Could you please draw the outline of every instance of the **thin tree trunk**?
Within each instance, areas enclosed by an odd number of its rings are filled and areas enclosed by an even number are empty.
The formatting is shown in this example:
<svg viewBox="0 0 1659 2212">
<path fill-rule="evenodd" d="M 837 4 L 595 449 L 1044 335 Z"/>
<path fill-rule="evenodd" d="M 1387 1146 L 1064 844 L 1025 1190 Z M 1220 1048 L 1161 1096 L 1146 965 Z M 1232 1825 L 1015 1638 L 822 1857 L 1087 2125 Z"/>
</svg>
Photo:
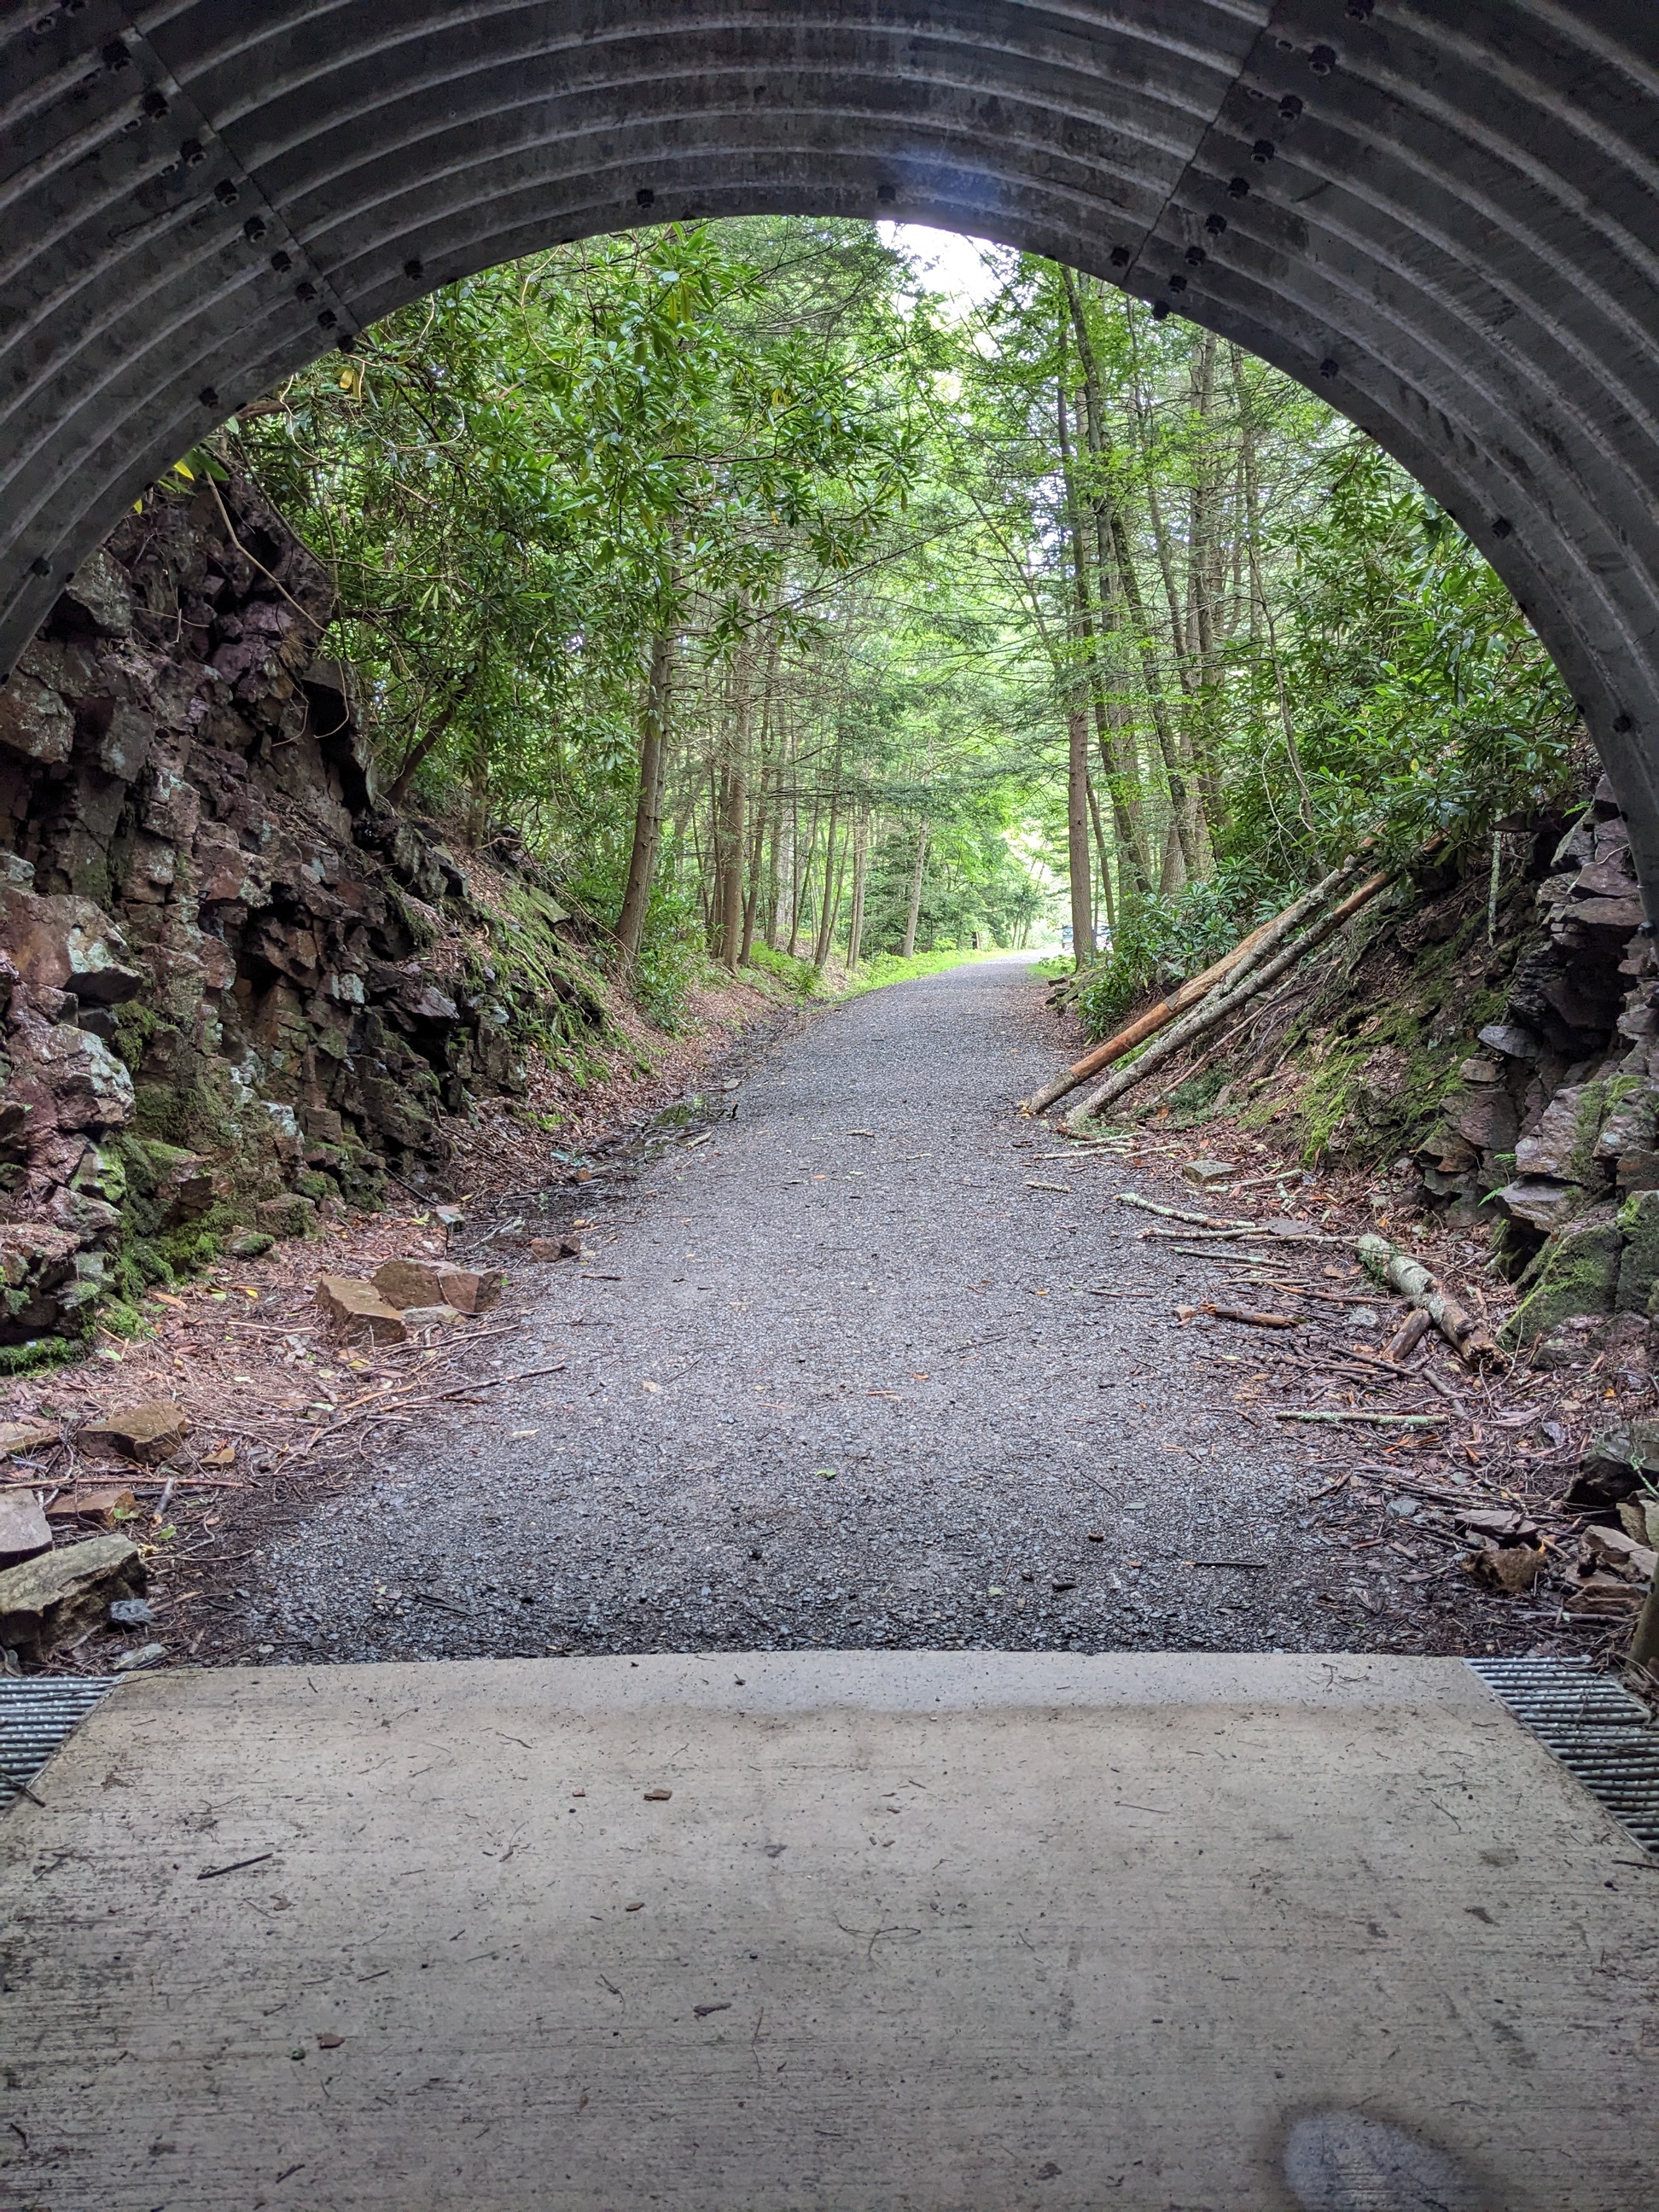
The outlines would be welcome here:
<svg viewBox="0 0 1659 2212">
<path fill-rule="evenodd" d="M 869 817 L 866 810 L 860 808 L 856 817 L 854 837 L 854 882 L 847 963 L 848 972 L 858 967 L 861 954 L 866 890 Z"/>
<path fill-rule="evenodd" d="M 910 889 L 906 928 L 902 945 L 902 957 L 908 958 L 914 957 L 931 825 L 925 816 L 920 823 L 916 855 Z"/>
<path fill-rule="evenodd" d="M 1184 815 L 1188 797 L 1177 738 L 1169 715 L 1133 556 L 1121 510 L 1114 507 L 1111 514 L 1111 535 L 1121 588 L 1140 640 L 1144 681 L 1147 689 L 1154 727 L 1169 787 L 1176 845 L 1182 867 L 1189 878 L 1194 872 L 1193 856 L 1188 851 Z"/>
<path fill-rule="evenodd" d="M 623 899 L 617 933 L 624 961 L 630 966 L 637 959 L 642 943 L 659 851 L 672 684 L 673 635 L 664 628 L 653 638 L 641 729 L 639 782 L 635 828 Z"/>
<path fill-rule="evenodd" d="M 1298 793 L 1298 811 L 1316 853 L 1318 849 L 1317 825 L 1300 755 L 1286 684 L 1277 645 L 1276 629 L 1261 571 L 1257 523 L 1259 488 L 1256 467 L 1254 416 L 1244 383 L 1238 349 L 1231 348 L 1231 364 L 1239 410 L 1245 508 L 1243 524 L 1249 580 L 1252 636 L 1255 635 L 1258 613 L 1266 633 L 1278 708 L 1289 763 Z"/>
<path fill-rule="evenodd" d="M 395 807 L 402 804 L 416 774 L 445 734 L 460 708 L 473 673 L 470 669 L 458 679 L 455 690 L 422 734 L 410 747 L 385 795 L 388 804 Z"/>
<path fill-rule="evenodd" d="M 726 718 L 716 849 L 717 879 L 714 913 L 717 956 L 731 969 L 737 966 L 742 949 L 744 928 L 743 880 L 746 837 L 748 753 L 750 743 L 750 674 L 747 648 L 740 642 L 734 654 L 731 682 L 731 714 Z"/>
<path fill-rule="evenodd" d="M 1108 931 L 1115 937 L 1116 929 L 1115 907 L 1107 849 L 1100 809 L 1093 782 L 1089 781 L 1087 793 L 1099 864 L 1102 896 Z"/>
<path fill-rule="evenodd" d="M 1094 951 L 1092 879 L 1089 811 L 1089 735 L 1087 708 L 1080 696 L 1079 671 L 1075 664 L 1066 670 L 1067 700 L 1067 855 L 1074 969 L 1080 971 L 1091 962 Z M 1068 426 L 1062 344 L 1062 374 L 1056 389 L 1056 419 L 1059 452 L 1066 494 L 1073 562 L 1074 613 L 1072 629 L 1092 676 L 1094 632 L 1083 561 L 1082 535 Z"/>
<path fill-rule="evenodd" d="M 835 879 L 834 867 L 840 799 L 839 763 L 837 760 L 827 828 L 818 929 L 814 951 L 814 966 L 821 970 L 826 966 L 834 924 L 836 900 L 832 893 Z"/>
</svg>

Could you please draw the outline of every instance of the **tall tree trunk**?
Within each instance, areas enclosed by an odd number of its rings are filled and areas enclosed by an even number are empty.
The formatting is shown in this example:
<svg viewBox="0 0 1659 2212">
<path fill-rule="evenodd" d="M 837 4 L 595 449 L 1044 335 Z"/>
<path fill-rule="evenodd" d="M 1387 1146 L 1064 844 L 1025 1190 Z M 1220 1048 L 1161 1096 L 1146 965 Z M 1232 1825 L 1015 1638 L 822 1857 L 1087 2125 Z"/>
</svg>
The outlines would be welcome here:
<svg viewBox="0 0 1659 2212">
<path fill-rule="evenodd" d="M 910 889 L 906 927 L 902 946 L 902 957 L 908 959 L 915 954 L 921 902 L 924 882 L 930 827 L 927 818 L 923 816 L 919 827 L 916 854 Z"/>
<path fill-rule="evenodd" d="M 750 746 L 750 664 L 746 645 L 740 641 L 732 658 L 730 713 L 724 720 L 725 730 L 716 844 L 717 878 L 714 912 L 717 956 L 729 967 L 736 968 L 741 953 L 744 927 L 743 887 L 747 803 L 748 756 Z"/>
<path fill-rule="evenodd" d="M 642 943 L 659 849 L 672 686 L 674 634 L 665 627 L 654 635 L 641 724 L 639 782 L 635 828 L 624 894 L 617 933 L 623 959 L 629 966 L 637 959 Z"/>
<path fill-rule="evenodd" d="M 834 920 L 833 890 L 840 795 L 838 781 L 832 788 L 825 841 L 818 924 L 812 964 L 821 970 L 826 964 Z"/>
<path fill-rule="evenodd" d="M 799 817 L 797 812 L 793 896 L 787 950 L 790 957 L 796 957 L 802 916 L 806 906 L 816 854 L 816 846 L 820 811 L 820 794 L 815 790 L 804 860 L 799 856 Z"/>
<path fill-rule="evenodd" d="M 1115 632 L 1117 594 L 1109 589 L 1114 565 L 1110 544 L 1106 465 L 1109 450 L 1097 356 L 1079 283 L 1071 270 L 1062 271 L 1083 375 L 1082 430 L 1091 464 L 1091 483 L 1085 501 L 1093 527 L 1094 605 L 1096 646 L 1091 690 L 1098 746 L 1106 786 L 1111 799 L 1121 867 L 1127 858 L 1135 887 L 1145 890 L 1150 881 L 1150 859 L 1139 793 L 1133 728 L 1127 729 L 1121 684 L 1110 665 L 1107 640 Z M 1080 550 L 1076 556 L 1086 600 L 1090 561 Z M 1074 544 L 1082 547 L 1074 510 L 1072 520 Z"/>
<path fill-rule="evenodd" d="M 1079 695 L 1080 671 L 1075 664 L 1067 672 L 1067 782 L 1068 868 L 1074 966 L 1079 971 L 1091 962 L 1094 953 L 1092 872 L 1089 805 L 1089 732 L 1087 708 Z M 1091 680 L 1093 673 L 1094 629 L 1084 562 L 1082 532 L 1068 426 L 1063 374 L 1055 392 L 1058 445 L 1066 492 L 1073 558 L 1074 614 L 1072 629 Z"/>
<path fill-rule="evenodd" d="M 1155 732 L 1170 792 L 1171 817 L 1178 858 L 1185 878 L 1194 873 L 1193 857 L 1188 851 L 1185 816 L 1188 799 L 1177 737 L 1167 708 L 1132 550 L 1121 510 L 1114 506 L 1110 515 L 1112 543 L 1122 593 L 1140 641 L 1144 681 L 1147 690 Z"/>
<path fill-rule="evenodd" d="M 867 811 L 860 806 L 856 817 L 854 836 L 854 882 L 847 963 L 849 971 L 856 968 L 860 959 L 866 904 L 867 870 L 867 854 L 870 824 Z"/>
<path fill-rule="evenodd" d="M 1102 898 L 1108 931 L 1115 937 L 1116 927 L 1115 908 L 1107 848 L 1098 800 L 1091 781 L 1088 787 L 1088 799 L 1099 864 Z"/>
<path fill-rule="evenodd" d="M 739 959 L 742 965 L 750 961 L 758 915 L 771 806 L 769 792 L 774 763 L 773 710 L 781 643 L 776 623 L 769 623 L 769 646 L 761 705 L 759 742 L 761 766 L 759 791 L 755 808 Z"/>
<path fill-rule="evenodd" d="M 1316 855 L 1320 847 L 1317 823 L 1299 751 L 1287 686 L 1277 643 L 1276 626 L 1261 572 L 1257 525 L 1258 490 L 1254 418 L 1237 348 L 1232 349 L 1232 369 L 1239 407 L 1245 502 L 1243 524 L 1251 594 L 1253 633 L 1258 610 L 1266 633 L 1277 702 L 1290 767 L 1298 792 L 1298 811 Z"/>
</svg>

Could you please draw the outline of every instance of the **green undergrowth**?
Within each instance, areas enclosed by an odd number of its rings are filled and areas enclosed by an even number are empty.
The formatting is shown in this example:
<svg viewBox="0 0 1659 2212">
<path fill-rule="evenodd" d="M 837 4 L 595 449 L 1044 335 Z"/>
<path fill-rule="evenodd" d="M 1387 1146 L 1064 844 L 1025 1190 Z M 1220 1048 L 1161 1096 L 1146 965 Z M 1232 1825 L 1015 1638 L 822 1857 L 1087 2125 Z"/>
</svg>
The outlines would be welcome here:
<svg viewBox="0 0 1659 2212">
<path fill-rule="evenodd" d="M 1000 947 L 983 951 L 943 949 L 917 953 L 908 957 L 878 951 L 850 971 L 836 969 L 819 969 L 811 963 L 761 945 L 751 949 L 750 965 L 759 976 L 781 984 L 789 994 L 803 1001 L 837 1002 L 896 982 L 933 975 L 965 964 L 1010 957 Z"/>
<path fill-rule="evenodd" d="M 833 996 L 848 999 L 890 984 L 935 975 L 964 965 L 995 959 L 1006 960 L 1010 956 L 1005 949 L 993 947 L 988 950 L 939 950 L 905 957 L 883 952 L 877 953 L 834 987 Z"/>
</svg>

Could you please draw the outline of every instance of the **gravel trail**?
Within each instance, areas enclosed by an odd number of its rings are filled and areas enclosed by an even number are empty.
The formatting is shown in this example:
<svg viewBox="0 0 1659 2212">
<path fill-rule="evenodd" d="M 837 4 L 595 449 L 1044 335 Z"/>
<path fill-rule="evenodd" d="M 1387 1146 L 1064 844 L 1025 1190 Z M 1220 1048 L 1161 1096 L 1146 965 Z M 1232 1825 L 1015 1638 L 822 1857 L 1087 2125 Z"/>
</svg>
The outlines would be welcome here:
<svg viewBox="0 0 1659 2212">
<path fill-rule="evenodd" d="M 1146 1221 L 1113 1200 L 1135 1180 L 1115 1160 L 1077 1152 L 1018 1116 L 1014 1103 L 1056 1063 L 1054 1026 L 1030 963 L 1011 957 L 867 994 L 755 1054 L 710 1139 L 657 1153 L 608 1187 L 582 1267 L 514 1265 L 518 1333 L 489 1349 L 503 1376 L 562 1361 L 562 1372 L 502 1387 L 406 1436 L 396 1456 L 273 1539 L 246 1573 L 244 1654 L 284 1661 L 830 1646 L 1243 1649 L 1425 1648 L 1420 1626 L 1365 1593 L 1379 1584 L 1314 1517 L 1309 1446 L 1228 1406 L 1240 1367 L 1173 1318 L 1176 1299 L 1204 1295 L 1206 1267 L 1136 1239 Z"/>
</svg>

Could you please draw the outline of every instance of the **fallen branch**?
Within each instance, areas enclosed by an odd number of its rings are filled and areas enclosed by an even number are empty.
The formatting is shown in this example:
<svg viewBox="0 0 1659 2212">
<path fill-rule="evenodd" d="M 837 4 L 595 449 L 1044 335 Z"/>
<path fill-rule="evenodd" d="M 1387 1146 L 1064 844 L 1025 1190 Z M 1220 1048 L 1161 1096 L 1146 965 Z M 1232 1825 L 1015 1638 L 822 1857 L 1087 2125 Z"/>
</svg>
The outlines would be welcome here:
<svg viewBox="0 0 1659 2212">
<path fill-rule="evenodd" d="M 1498 1347 L 1485 1324 L 1468 1311 L 1425 1265 L 1374 1231 L 1359 1236 L 1354 1247 L 1362 1262 L 1372 1274 L 1425 1313 L 1466 1363 L 1472 1364 L 1482 1358 L 1498 1358 Z"/>
<path fill-rule="evenodd" d="M 1238 1218 L 1213 1218 L 1200 1213 L 1164 1206 L 1131 1193 L 1115 1193 L 1118 1202 L 1170 1219 L 1176 1220 L 1209 1229 L 1249 1230 L 1257 1227 L 1257 1224 Z"/>
<path fill-rule="evenodd" d="M 1278 915 L 1248 935 L 1219 960 L 1185 983 L 1143 1016 L 1097 1046 L 1022 1103 L 1022 1111 L 1030 1116 L 1040 1114 L 1091 1076 L 1123 1056 L 1202 1000 L 1224 979 L 1237 982 L 1330 895 L 1355 864 L 1352 859 Z"/>
<path fill-rule="evenodd" d="M 1263 965 L 1252 963 L 1249 974 L 1230 977 L 1209 994 L 1194 1011 L 1155 1039 L 1129 1067 L 1115 1070 L 1067 1115 L 1067 1127 L 1077 1129 L 1195 1040 L 1230 1018 L 1237 1009 L 1286 973 L 1335 933 L 1394 879 L 1391 872 L 1383 871 L 1369 877 L 1354 892 Z M 1317 888 L 1320 902 L 1346 869 Z"/>
<path fill-rule="evenodd" d="M 1200 1314 L 1237 1323 L 1277 1329 L 1291 1328 L 1300 1325 L 1297 1318 L 1264 1310 L 1238 1308 L 1206 1301 L 1196 1310 Z"/>
</svg>

